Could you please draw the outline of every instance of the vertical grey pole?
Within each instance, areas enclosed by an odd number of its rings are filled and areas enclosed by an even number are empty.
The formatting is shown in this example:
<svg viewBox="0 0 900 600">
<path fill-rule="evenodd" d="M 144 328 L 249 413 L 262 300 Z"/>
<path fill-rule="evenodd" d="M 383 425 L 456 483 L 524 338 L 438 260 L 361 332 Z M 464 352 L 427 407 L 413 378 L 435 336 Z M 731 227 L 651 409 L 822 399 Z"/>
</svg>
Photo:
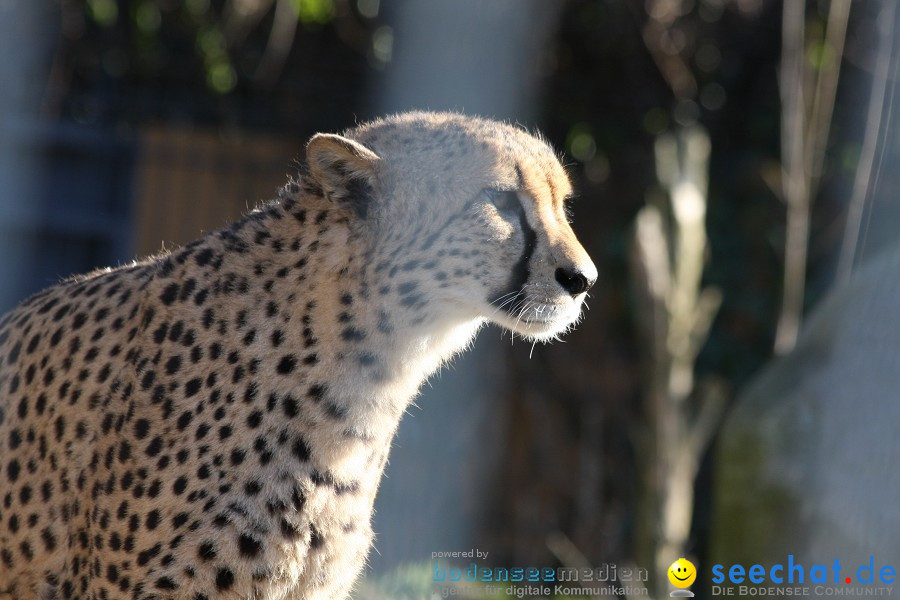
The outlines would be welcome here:
<svg viewBox="0 0 900 600">
<path fill-rule="evenodd" d="M 376 572 L 406 562 L 428 562 L 433 551 L 478 548 L 478 529 L 485 519 L 500 450 L 505 442 L 506 425 L 499 402 L 504 379 L 501 344 L 509 344 L 509 336 L 492 327 L 482 332 L 474 349 L 435 377 L 401 424 L 377 501 L 374 527 L 378 537 L 369 561 Z M 377 77 L 376 104 L 381 114 L 410 110 L 450 110 L 530 124 L 538 111 L 537 69 L 540 53 L 555 24 L 559 4 L 534 0 L 412 0 L 400 3 L 381 3 L 387 25 L 375 35 L 376 56 L 386 59 L 383 77 Z"/>
<path fill-rule="evenodd" d="M 40 180 L 40 159 L 33 138 L 41 100 L 49 71 L 50 57 L 57 36 L 55 3 L 0 1 L 0 314 L 19 302 L 24 291 L 31 287 L 29 269 L 33 261 L 34 238 L 31 232 L 40 210 L 36 185 Z"/>
</svg>

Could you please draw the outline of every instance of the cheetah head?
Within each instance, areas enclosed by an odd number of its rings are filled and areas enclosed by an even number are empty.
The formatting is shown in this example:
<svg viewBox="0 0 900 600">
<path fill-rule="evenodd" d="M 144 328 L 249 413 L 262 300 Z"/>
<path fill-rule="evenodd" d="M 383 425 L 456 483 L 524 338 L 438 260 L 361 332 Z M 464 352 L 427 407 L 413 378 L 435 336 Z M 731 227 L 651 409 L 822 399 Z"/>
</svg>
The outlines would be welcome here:
<svg viewBox="0 0 900 600">
<path fill-rule="evenodd" d="M 307 144 L 308 169 L 330 199 L 347 207 L 356 226 L 365 231 L 371 247 L 372 269 L 381 269 L 399 295 L 396 301 L 401 308 L 420 309 L 452 320 L 492 322 L 534 341 L 553 339 L 577 322 L 587 292 L 597 278 L 597 270 L 569 226 L 565 204 L 572 192 L 570 181 L 554 152 L 545 142 L 514 126 L 447 113 L 407 113 L 358 127 L 341 136 L 320 133 Z"/>
</svg>

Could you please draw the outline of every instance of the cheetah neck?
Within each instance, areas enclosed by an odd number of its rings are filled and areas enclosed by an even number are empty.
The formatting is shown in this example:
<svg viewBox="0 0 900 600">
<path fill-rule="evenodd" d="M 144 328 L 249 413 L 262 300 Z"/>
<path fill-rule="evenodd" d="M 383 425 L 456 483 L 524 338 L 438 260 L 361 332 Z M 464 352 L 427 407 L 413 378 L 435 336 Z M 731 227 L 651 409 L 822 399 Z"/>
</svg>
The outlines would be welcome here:
<svg viewBox="0 0 900 600">
<path fill-rule="evenodd" d="M 316 362 L 304 374 L 307 388 L 323 396 L 315 400 L 326 406 L 336 433 L 351 432 L 364 438 L 390 440 L 402 416 L 425 380 L 456 354 L 468 347 L 484 320 L 474 316 L 442 313 L 428 304 L 427 290 L 417 288 L 417 294 L 399 295 L 399 290 L 414 282 L 412 275 L 397 276 L 396 262 L 404 255 L 394 247 L 369 248 L 366 240 L 352 231 L 347 214 L 335 208 L 323 198 L 311 198 L 297 203 L 287 202 L 280 207 L 285 217 L 265 225 L 275 238 L 289 240 L 299 221 L 302 226 L 301 249 L 285 254 L 281 262 L 297 264 L 303 260 L 303 273 L 295 277 L 293 292 L 288 284 L 283 295 L 292 305 L 295 334 L 294 351 L 302 363 L 314 354 Z M 330 377 L 335 372 L 342 374 L 340 378 Z"/>
</svg>

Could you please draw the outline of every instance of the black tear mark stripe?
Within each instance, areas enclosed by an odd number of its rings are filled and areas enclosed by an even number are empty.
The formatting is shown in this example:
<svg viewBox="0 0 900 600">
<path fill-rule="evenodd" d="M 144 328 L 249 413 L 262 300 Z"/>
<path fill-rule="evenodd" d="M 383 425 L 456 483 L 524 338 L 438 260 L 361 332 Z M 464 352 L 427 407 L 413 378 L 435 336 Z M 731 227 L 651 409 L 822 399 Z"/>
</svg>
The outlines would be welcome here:
<svg viewBox="0 0 900 600">
<path fill-rule="evenodd" d="M 520 204 L 518 208 L 518 219 L 521 230 L 523 233 L 524 241 L 522 253 L 517 262 L 513 265 L 505 291 L 500 297 L 506 294 L 521 293 L 530 276 L 530 262 L 537 244 L 537 238 L 535 230 L 529 224 L 523 207 Z M 506 311 L 511 312 L 512 308 L 517 305 L 514 301 L 506 304 Z"/>
</svg>

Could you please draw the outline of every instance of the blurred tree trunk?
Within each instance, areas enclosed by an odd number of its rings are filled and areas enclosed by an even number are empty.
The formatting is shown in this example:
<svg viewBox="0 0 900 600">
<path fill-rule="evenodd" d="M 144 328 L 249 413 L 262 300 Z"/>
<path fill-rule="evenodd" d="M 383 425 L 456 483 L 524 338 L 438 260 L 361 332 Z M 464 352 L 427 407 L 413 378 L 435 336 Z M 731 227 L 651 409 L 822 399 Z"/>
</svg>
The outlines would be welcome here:
<svg viewBox="0 0 900 600">
<path fill-rule="evenodd" d="M 653 565 L 655 576 L 650 579 L 651 593 L 660 593 L 669 565 L 685 553 L 692 520 L 694 483 L 701 458 L 719 422 L 724 401 L 720 388 L 713 385 L 697 388 L 694 379 L 694 363 L 722 299 L 716 288 L 703 288 L 701 282 L 707 242 L 705 228 L 707 169 L 710 148 L 708 138 L 699 125 L 657 138 L 656 149 L 658 179 L 666 190 L 670 207 L 647 205 L 637 215 L 632 258 L 632 272 L 638 304 L 637 316 L 645 351 L 644 422 L 637 436 L 637 459 L 641 488 L 635 545 L 637 563 Z"/>
<path fill-rule="evenodd" d="M 831 0 L 819 64 L 811 66 L 807 56 L 810 43 L 806 35 L 806 0 L 784 0 L 782 24 L 782 54 L 779 77 L 782 106 L 781 135 L 782 197 L 786 205 L 782 306 L 777 325 L 774 346 L 776 354 L 784 354 L 793 349 L 799 333 L 803 312 L 811 209 L 822 173 L 826 146 L 829 134 L 851 0 Z"/>
</svg>

